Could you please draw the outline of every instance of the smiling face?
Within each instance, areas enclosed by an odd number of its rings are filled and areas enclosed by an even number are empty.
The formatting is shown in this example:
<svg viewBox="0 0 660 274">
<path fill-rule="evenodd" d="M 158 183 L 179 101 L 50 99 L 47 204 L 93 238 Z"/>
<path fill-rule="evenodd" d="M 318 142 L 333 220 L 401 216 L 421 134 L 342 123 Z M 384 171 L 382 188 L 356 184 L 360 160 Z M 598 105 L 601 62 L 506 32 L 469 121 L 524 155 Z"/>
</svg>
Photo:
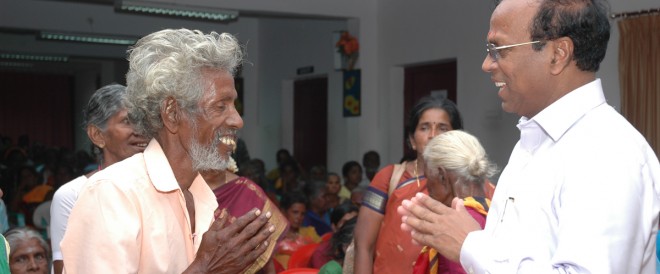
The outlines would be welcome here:
<svg viewBox="0 0 660 274">
<path fill-rule="evenodd" d="M 48 258 L 46 252 L 37 239 L 32 238 L 20 242 L 16 248 L 11 250 L 10 263 L 10 269 L 11 273 L 19 274 L 30 273 L 41 273 L 45 274 L 49 272 L 48 265 Z"/>
<path fill-rule="evenodd" d="M 547 66 L 548 56 L 547 45 L 542 51 L 535 51 L 529 44 L 499 50 L 500 58 L 496 61 L 487 54 L 482 65 L 484 71 L 491 74 L 491 79 L 499 90 L 498 94 L 502 101 L 502 107 L 504 111 L 531 118 L 551 103 L 551 86 L 552 80 L 548 79 Z M 519 0 L 503 0 L 493 12 L 490 22 L 490 27 L 487 38 L 488 43 L 492 43 L 496 46 L 500 46 L 531 42 L 530 28 L 531 22 L 539 7 L 539 1 Z"/>
<path fill-rule="evenodd" d="M 128 114 L 126 109 L 121 109 L 107 120 L 106 130 L 100 132 L 102 139 L 102 146 L 104 161 L 104 166 L 107 166 L 127 158 L 137 153 L 144 151 L 148 143 L 148 140 L 135 132 L 128 118 Z"/>
<path fill-rule="evenodd" d="M 233 77 L 230 73 L 224 71 L 210 70 L 202 70 L 202 77 L 205 82 L 205 93 L 199 104 L 199 113 L 192 120 L 189 126 L 184 129 L 184 134 L 191 136 L 190 141 L 190 152 L 193 163 L 193 170 L 223 170 L 227 168 L 229 156 L 236 147 L 236 134 L 237 130 L 243 127 L 243 121 L 236 109 L 234 103 L 237 97 Z"/>
<path fill-rule="evenodd" d="M 444 110 L 437 108 L 430 108 L 423 112 L 415 129 L 414 135 L 409 137 L 411 145 L 418 155 L 419 159 L 421 156 L 427 143 L 434 137 L 442 133 L 452 130 L 450 115 Z"/>
</svg>

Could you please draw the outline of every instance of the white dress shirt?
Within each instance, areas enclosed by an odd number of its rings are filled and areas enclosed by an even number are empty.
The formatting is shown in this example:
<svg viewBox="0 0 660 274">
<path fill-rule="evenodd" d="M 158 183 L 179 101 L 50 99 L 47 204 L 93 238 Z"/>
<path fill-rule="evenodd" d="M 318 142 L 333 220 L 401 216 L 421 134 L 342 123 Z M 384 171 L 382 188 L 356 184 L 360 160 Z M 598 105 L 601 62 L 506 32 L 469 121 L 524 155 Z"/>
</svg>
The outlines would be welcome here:
<svg viewBox="0 0 660 274">
<path fill-rule="evenodd" d="M 660 209 L 660 165 L 656 156 L 642 135 L 623 117 L 605 102 L 600 79 L 596 79 L 562 97 L 531 119 L 523 117 L 518 124 L 521 136 L 498 183 L 484 230 L 470 233 L 462 246 L 460 257 L 463 267 L 470 273 L 650 273 L 656 273 L 655 251 Z"/>
</svg>

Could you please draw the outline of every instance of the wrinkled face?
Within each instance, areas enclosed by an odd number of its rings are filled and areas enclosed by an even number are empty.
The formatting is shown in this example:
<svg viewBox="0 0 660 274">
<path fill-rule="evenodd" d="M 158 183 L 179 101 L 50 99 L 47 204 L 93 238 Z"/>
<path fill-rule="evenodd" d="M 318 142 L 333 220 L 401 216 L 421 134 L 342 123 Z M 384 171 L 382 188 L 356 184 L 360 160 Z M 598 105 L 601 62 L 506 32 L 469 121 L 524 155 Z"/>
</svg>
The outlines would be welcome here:
<svg viewBox="0 0 660 274">
<path fill-rule="evenodd" d="M 327 192 L 333 194 L 338 194 L 341 188 L 340 177 L 336 175 L 332 174 L 334 175 L 329 175 L 327 181 L 326 185 L 327 189 Z"/>
<path fill-rule="evenodd" d="M 20 243 L 16 248 L 11 250 L 10 263 L 10 270 L 12 274 L 35 273 L 47 274 L 49 272 L 48 265 L 48 258 L 45 250 L 40 245 L 38 240 L 33 238 L 28 240 L 20 242 Z"/>
<path fill-rule="evenodd" d="M 202 70 L 202 76 L 206 84 L 205 89 L 205 93 L 199 103 L 200 112 L 194 119 L 191 124 L 187 133 L 192 135 L 191 139 L 190 150 L 194 170 L 225 170 L 228 166 L 228 158 L 235 148 L 237 136 L 236 135 L 237 130 L 243 127 L 243 121 L 236 109 L 234 103 L 237 97 L 233 76 L 229 73 L 224 71 L 210 70 Z"/>
<path fill-rule="evenodd" d="M 358 185 L 362 180 L 362 170 L 360 166 L 356 165 L 354 165 L 349 169 L 348 176 L 346 180 L 345 185 L 348 187 L 354 187 Z"/>
<path fill-rule="evenodd" d="M 547 56 L 541 53 L 547 53 L 547 47 L 540 52 L 534 51 L 531 44 L 498 50 L 500 58 L 496 61 L 487 54 L 482 66 L 483 71 L 491 74 L 491 79 L 498 90 L 498 95 L 502 101 L 502 107 L 504 111 L 531 118 L 552 102 L 549 97 L 551 93 L 545 89 L 549 83 L 547 78 L 546 63 Z M 487 38 L 488 43 L 500 46 L 531 42 L 530 27 L 533 17 L 538 9 L 540 1 L 518 0 L 505 0 L 500 3 L 493 13 L 490 22 L 490 27 Z"/>
<path fill-rule="evenodd" d="M 301 226 L 303 221 L 306 210 L 306 206 L 304 204 L 300 203 L 294 203 L 290 208 L 286 210 L 286 218 L 288 219 L 290 226 L 290 228 L 294 230 L 298 230 Z"/>
<path fill-rule="evenodd" d="M 104 165 L 107 165 L 121 161 L 137 153 L 143 152 L 147 145 L 149 140 L 135 132 L 128 118 L 128 114 L 126 109 L 121 109 L 108 119 L 105 131 L 102 131 L 103 140 L 105 144 L 102 149 L 103 151 Z"/>
<path fill-rule="evenodd" d="M 413 148 L 417 153 L 420 158 L 427 143 L 434 137 L 442 133 L 452 130 L 451 121 L 449 114 L 445 110 L 437 108 L 431 108 L 424 111 L 421 116 L 416 127 L 414 135 L 410 138 L 410 142 Z"/>
<path fill-rule="evenodd" d="M 427 167 L 425 171 L 425 174 L 427 178 L 427 186 L 430 197 L 436 200 L 441 202 L 447 206 L 451 206 L 451 201 L 455 196 L 455 192 L 451 183 L 455 181 L 451 173 L 446 174 L 448 175 L 443 175 L 441 171 L 432 170 Z"/>
</svg>

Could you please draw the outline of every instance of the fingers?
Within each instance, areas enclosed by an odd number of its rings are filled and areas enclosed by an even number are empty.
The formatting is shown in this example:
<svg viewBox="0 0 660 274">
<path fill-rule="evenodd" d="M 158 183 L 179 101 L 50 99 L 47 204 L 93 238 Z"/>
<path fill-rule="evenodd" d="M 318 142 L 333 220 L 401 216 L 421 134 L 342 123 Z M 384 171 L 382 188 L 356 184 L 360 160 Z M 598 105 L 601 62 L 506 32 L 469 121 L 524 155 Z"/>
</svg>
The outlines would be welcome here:
<svg viewBox="0 0 660 274">
<path fill-rule="evenodd" d="M 438 214 L 445 214 L 448 210 L 452 209 L 448 207 L 442 203 L 438 201 L 433 199 L 429 196 L 425 194 L 421 193 L 417 193 L 415 197 L 411 200 L 425 207 L 431 211 Z"/>
<path fill-rule="evenodd" d="M 209 229 L 209 231 L 218 231 L 223 228 L 228 218 L 227 217 L 227 209 L 222 209 L 220 214 L 214 221 L 211 225 Z"/>
<path fill-rule="evenodd" d="M 263 229 L 270 230 L 271 224 L 267 225 L 268 221 L 273 214 L 270 212 L 266 212 L 251 222 L 242 230 L 238 236 L 239 240 L 246 240 L 254 238 L 260 238 L 259 232 L 265 230 Z M 266 236 L 271 235 L 268 232 Z"/>
<path fill-rule="evenodd" d="M 413 230 L 411 233 L 412 240 L 413 244 L 419 245 L 422 246 L 430 246 L 431 244 L 429 235 L 424 233 L 420 233 L 416 231 Z"/>
<path fill-rule="evenodd" d="M 424 234 L 428 233 L 431 234 L 437 228 L 437 224 L 435 224 L 435 220 L 447 212 L 447 210 L 452 210 L 443 204 L 432 199 L 429 196 L 419 193 L 411 200 L 404 200 L 402 203 L 402 208 L 399 212 L 407 213 L 402 215 L 402 223 L 406 225 L 400 227 L 406 231 L 411 231 Z"/>
<path fill-rule="evenodd" d="M 452 200 L 452 208 L 460 212 L 461 211 L 466 211 L 463 199 L 460 199 L 456 197 Z"/>
<path fill-rule="evenodd" d="M 255 219 L 259 220 L 258 219 L 262 212 L 258 209 L 254 208 L 252 210 L 240 217 L 233 223 L 226 228 L 228 228 L 227 233 L 231 236 L 235 235 L 242 231 L 250 224 L 252 224 Z"/>
<path fill-rule="evenodd" d="M 269 238 L 271 234 L 275 231 L 275 227 L 272 225 L 266 225 L 268 226 L 263 226 L 259 233 L 253 237 L 241 248 L 244 253 L 246 253 L 245 257 L 249 261 L 254 261 L 262 254 L 266 251 L 269 245 L 275 243 L 271 243 Z"/>
</svg>

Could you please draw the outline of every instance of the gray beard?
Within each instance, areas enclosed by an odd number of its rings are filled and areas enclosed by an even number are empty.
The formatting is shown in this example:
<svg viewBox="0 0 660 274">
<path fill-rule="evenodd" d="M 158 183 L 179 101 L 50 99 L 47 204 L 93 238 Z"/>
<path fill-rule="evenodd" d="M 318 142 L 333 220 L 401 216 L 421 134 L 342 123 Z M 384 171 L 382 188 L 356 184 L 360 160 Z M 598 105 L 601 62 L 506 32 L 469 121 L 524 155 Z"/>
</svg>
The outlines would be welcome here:
<svg viewBox="0 0 660 274">
<path fill-rule="evenodd" d="M 230 157 L 230 151 L 226 156 L 221 155 L 218 149 L 220 144 L 220 134 L 217 133 L 211 144 L 207 146 L 198 143 L 194 135 L 191 141 L 190 154 L 192 162 L 192 167 L 194 171 L 226 170 L 229 166 L 228 158 Z"/>
</svg>

